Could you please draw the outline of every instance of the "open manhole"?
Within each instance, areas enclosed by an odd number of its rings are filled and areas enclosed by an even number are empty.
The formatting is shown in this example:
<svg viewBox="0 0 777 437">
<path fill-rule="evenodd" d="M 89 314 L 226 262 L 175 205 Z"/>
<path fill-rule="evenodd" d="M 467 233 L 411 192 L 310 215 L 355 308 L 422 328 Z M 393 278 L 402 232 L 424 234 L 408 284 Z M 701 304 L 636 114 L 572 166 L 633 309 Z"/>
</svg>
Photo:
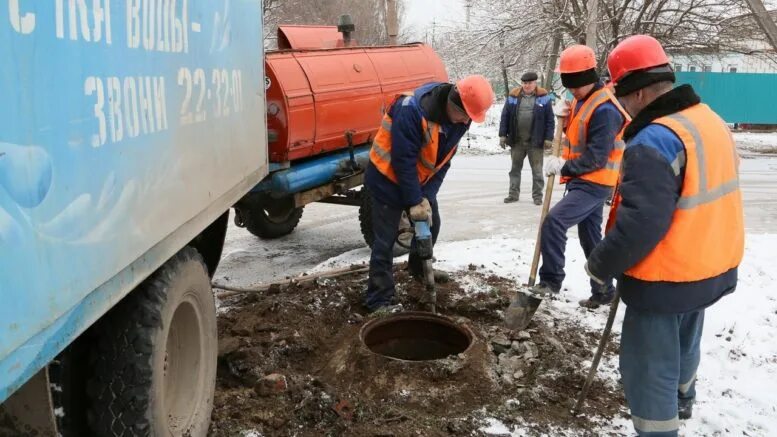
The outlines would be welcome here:
<svg viewBox="0 0 777 437">
<path fill-rule="evenodd" d="M 457 324 L 447 318 L 430 313 L 416 312 L 407 312 L 383 318 L 376 319 L 364 325 L 361 330 L 360 335 L 361 340 L 369 350 L 377 354 L 393 359 L 411 361 L 424 361 L 440 359 L 465 352 L 472 345 L 473 336 L 471 331 L 466 327 Z"/>
</svg>

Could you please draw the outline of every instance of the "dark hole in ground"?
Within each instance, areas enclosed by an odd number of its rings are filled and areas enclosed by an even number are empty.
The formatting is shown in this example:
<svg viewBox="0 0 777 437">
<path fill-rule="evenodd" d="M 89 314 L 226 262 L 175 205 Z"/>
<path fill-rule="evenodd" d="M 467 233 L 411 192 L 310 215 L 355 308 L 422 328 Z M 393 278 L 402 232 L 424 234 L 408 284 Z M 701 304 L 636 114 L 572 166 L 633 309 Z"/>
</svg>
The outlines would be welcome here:
<svg viewBox="0 0 777 437">
<path fill-rule="evenodd" d="M 372 352 L 391 358 L 412 361 L 424 361 L 441 359 L 464 352 L 468 349 L 472 341 L 472 335 L 465 329 L 445 318 L 431 314 L 406 313 L 382 319 L 377 319 L 365 325 L 361 334 L 362 341 Z"/>
</svg>

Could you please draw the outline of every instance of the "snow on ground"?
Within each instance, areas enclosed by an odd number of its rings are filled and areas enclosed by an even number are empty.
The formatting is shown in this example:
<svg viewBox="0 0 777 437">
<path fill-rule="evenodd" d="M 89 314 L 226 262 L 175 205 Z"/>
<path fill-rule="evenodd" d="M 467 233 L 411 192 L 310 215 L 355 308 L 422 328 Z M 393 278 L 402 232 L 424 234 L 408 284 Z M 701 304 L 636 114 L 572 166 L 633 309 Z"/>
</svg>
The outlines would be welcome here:
<svg viewBox="0 0 777 437">
<path fill-rule="evenodd" d="M 698 373 L 697 394 L 698 402 L 692 420 L 684 422 L 681 431 L 684 435 L 701 435 L 705 436 L 742 435 L 760 436 L 777 435 L 777 289 L 773 285 L 777 280 L 773 255 L 777 240 L 777 234 L 748 234 L 745 257 L 740 270 L 740 278 L 738 290 L 707 310 L 702 345 L 702 358 Z M 486 271 L 524 283 L 533 254 L 533 240 L 495 236 L 491 238 L 442 243 L 435 246 L 436 268 L 451 271 L 467 270 L 473 262 L 481 272 Z M 603 328 L 606 318 L 606 310 L 592 311 L 581 309 L 576 302 L 588 296 L 589 290 L 588 280 L 583 270 L 584 256 L 577 239 L 570 239 L 567 249 L 567 276 L 561 298 L 544 304 L 545 310 L 565 322 L 598 330 Z M 359 248 L 321 263 L 318 269 L 328 269 L 368 261 L 369 252 Z M 604 424 L 597 432 L 619 435 L 633 435 L 628 421 L 617 420 L 610 424 Z M 617 357 L 610 357 L 601 364 L 600 373 L 614 383 L 618 380 Z M 482 431 L 500 435 L 508 433 L 504 425 L 494 421 Z M 625 309 L 621 305 L 613 332 L 618 337 Z M 477 283 L 463 285 L 468 292 L 488 292 L 476 289 Z M 509 431 L 515 436 L 525 435 L 525 431 L 520 428 Z M 560 429 L 550 435 L 563 435 L 566 431 Z M 591 363 L 580 363 L 587 367 Z"/>
<path fill-rule="evenodd" d="M 467 155 L 509 155 L 509 151 L 500 148 L 498 130 L 504 101 L 499 101 L 488 110 L 485 122 L 481 124 L 473 123 L 468 134 L 460 143 L 460 154 Z M 735 132 L 734 136 L 738 149 L 746 154 L 777 154 L 777 132 Z"/>
<path fill-rule="evenodd" d="M 461 141 L 459 145 L 459 154 L 468 155 L 495 155 L 500 154 L 509 155 L 509 151 L 501 149 L 499 142 L 498 130 L 504 101 L 498 101 L 488 111 L 485 122 L 481 124 L 473 123 L 467 135 Z"/>
<path fill-rule="evenodd" d="M 740 151 L 765 154 L 777 154 L 777 132 L 735 132 L 734 136 L 737 146 Z"/>
</svg>

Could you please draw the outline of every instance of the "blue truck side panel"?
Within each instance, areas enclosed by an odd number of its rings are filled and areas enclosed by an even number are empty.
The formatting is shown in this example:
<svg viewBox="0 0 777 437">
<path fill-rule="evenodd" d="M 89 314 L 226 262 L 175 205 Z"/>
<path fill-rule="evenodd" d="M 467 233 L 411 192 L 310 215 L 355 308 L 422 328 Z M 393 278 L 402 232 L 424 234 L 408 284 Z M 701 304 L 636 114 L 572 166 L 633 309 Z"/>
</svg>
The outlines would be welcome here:
<svg viewBox="0 0 777 437">
<path fill-rule="evenodd" d="M 63 1 L 11 0 L 0 5 L 0 152 L 0 322 L 0 403 L 141 281 L 174 254 L 267 174 L 261 11 L 261 2 L 250 0 Z"/>
<path fill-rule="evenodd" d="M 728 123 L 773 124 L 777 124 L 777 113 L 774 109 L 774 103 L 777 99 L 777 74 L 735 73 L 689 72 L 676 72 L 677 84 L 691 84 L 701 97 L 702 101 L 707 104 Z"/>
</svg>

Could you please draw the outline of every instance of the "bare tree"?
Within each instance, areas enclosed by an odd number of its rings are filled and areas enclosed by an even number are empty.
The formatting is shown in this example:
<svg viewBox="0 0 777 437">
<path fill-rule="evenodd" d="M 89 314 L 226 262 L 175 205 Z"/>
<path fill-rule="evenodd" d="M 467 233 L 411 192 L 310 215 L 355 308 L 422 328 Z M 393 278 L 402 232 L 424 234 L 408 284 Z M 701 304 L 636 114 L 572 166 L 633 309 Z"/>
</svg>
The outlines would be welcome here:
<svg viewBox="0 0 777 437">
<path fill-rule="evenodd" d="M 464 33 L 464 26 L 450 31 L 457 35 L 455 47 L 438 48 L 447 63 L 463 66 L 457 74 L 477 72 L 487 75 L 495 81 L 504 82 L 504 77 L 515 78 L 525 69 L 535 69 L 548 78 L 550 74 L 555 34 L 559 36 L 562 48 L 573 43 L 584 43 L 589 22 L 589 0 L 474 0 L 470 28 Z M 596 43 L 599 67 L 604 68 L 607 53 L 621 40 L 627 36 L 638 33 L 649 34 L 658 39 L 668 51 L 705 52 L 764 53 L 752 42 L 763 40 L 763 35 L 753 21 L 741 18 L 747 10 L 742 0 L 599 0 L 596 28 Z"/>
</svg>

